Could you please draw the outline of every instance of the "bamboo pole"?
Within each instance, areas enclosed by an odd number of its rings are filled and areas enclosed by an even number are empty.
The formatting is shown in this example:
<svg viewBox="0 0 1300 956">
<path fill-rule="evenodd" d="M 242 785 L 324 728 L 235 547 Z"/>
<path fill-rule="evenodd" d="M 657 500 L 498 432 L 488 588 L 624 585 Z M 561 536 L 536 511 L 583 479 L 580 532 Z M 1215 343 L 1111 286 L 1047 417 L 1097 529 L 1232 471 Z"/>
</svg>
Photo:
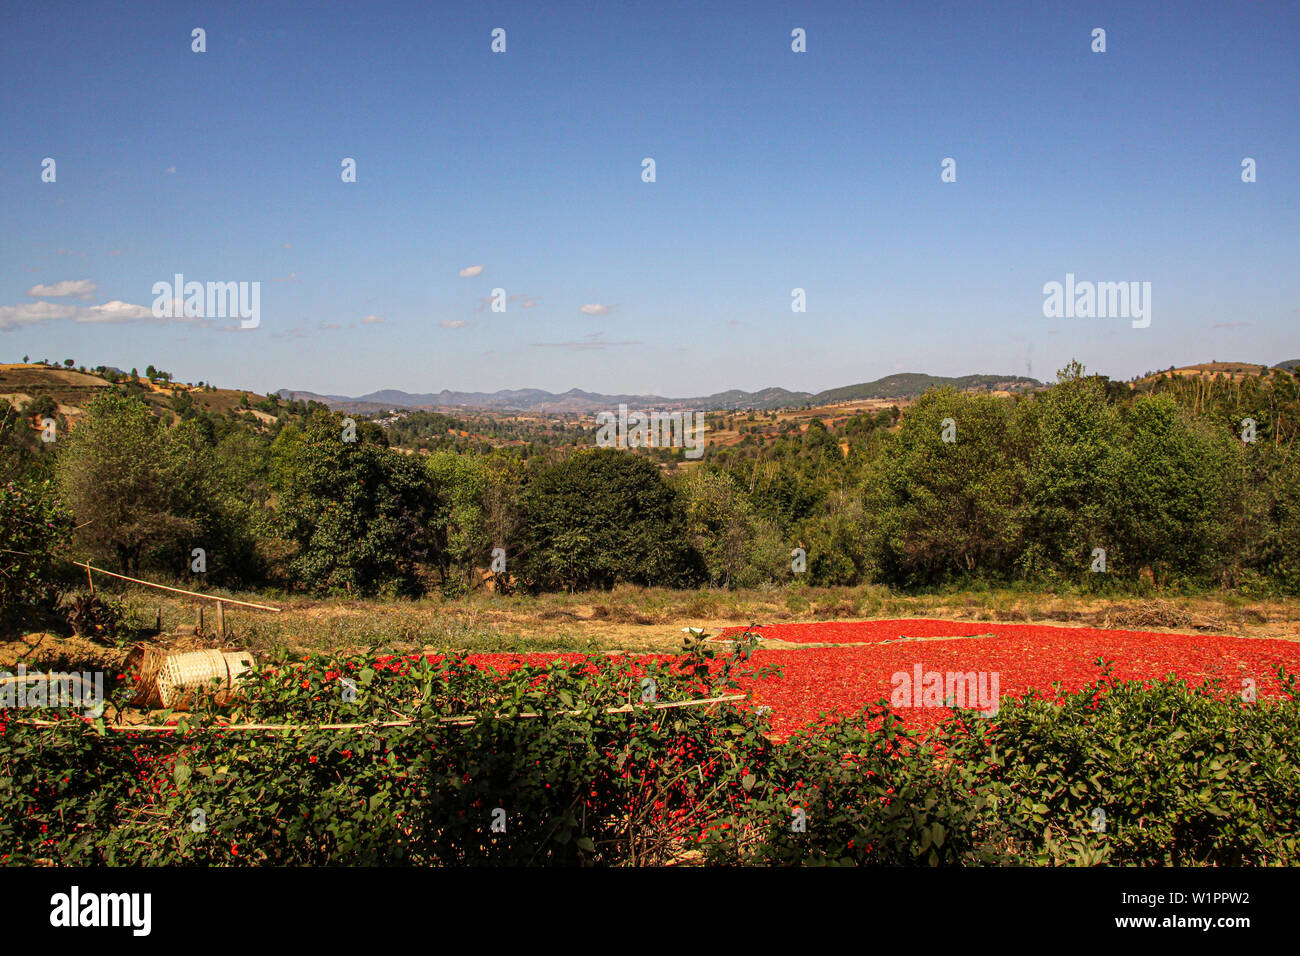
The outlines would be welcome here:
<svg viewBox="0 0 1300 956">
<path fill-rule="evenodd" d="M 229 604 L 275 612 L 281 612 L 279 608 L 200 593 L 158 584 L 119 574 L 99 568 L 92 568 L 89 564 L 73 561 L 74 565 L 87 568 L 89 574 L 91 570 L 124 580 L 163 590 L 208 600 L 223 602 Z"/>
</svg>

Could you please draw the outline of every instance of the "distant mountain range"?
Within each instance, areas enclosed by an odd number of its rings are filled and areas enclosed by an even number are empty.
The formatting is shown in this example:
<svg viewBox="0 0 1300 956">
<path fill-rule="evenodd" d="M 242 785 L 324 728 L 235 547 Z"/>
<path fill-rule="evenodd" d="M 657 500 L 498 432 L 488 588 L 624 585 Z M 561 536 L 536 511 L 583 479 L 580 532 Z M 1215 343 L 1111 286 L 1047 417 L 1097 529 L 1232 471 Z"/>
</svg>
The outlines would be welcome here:
<svg viewBox="0 0 1300 956">
<path fill-rule="evenodd" d="M 917 397 L 932 387 L 950 386 L 965 391 L 1015 390 L 1041 387 L 1041 381 L 1023 376 L 975 375 L 948 377 L 914 373 L 900 373 L 869 382 L 811 393 L 772 387 L 756 391 L 730 390 L 706 396 L 675 398 L 655 395 L 603 394 L 573 389 L 559 394 L 537 389 L 511 389 L 488 393 L 443 390 L 437 393 L 410 393 L 390 388 L 356 397 L 320 394 L 308 391 L 283 389 L 278 393 L 285 399 L 314 400 L 340 410 L 367 413 L 402 408 L 425 410 L 460 407 L 487 410 L 585 414 L 616 409 L 621 403 L 637 410 L 724 410 L 785 408 L 872 399 L 898 400 Z"/>
</svg>

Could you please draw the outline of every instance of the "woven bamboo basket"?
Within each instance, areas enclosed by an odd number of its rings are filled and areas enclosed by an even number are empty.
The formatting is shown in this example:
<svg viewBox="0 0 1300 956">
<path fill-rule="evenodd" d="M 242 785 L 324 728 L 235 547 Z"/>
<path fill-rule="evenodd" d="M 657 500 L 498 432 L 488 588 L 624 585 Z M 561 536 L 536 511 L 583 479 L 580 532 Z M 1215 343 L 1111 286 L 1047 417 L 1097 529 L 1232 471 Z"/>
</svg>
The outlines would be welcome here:
<svg viewBox="0 0 1300 956">
<path fill-rule="evenodd" d="M 237 692 L 239 676 L 253 665 L 253 658 L 248 652 L 224 652 L 217 650 L 203 650 L 168 656 L 157 676 L 158 695 L 163 708 L 184 709 L 191 703 L 196 692 L 214 693 L 216 704 L 229 704 Z"/>
<path fill-rule="evenodd" d="M 183 710 L 189 707 L 196 691 L 214 693 L 217 704 L 228 704 L 238 691 L 238 677 L 255 662 L 251 654 L 243 651 L 231 652 L 204 650 L 177 652 L 147 645 L 138 645 L 128 656 L 125 663 L 126 671 L 139 674 L 138 691 L 130 703 L 135 707 Z"/>
</svg>

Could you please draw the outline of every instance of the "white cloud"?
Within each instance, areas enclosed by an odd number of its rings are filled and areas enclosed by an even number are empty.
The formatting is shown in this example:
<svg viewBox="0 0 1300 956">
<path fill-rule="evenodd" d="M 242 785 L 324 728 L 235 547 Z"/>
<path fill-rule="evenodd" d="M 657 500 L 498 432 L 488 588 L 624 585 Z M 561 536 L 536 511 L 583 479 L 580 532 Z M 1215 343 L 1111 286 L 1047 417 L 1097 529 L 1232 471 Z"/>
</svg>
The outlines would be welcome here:
<svg viewBox="0 0 1300 956">
<path fill-rule="evenodd" d="M 174 299 L 173 305 L 182 311 L 174 312 L 175 318 L 155 318 L 151 307 L 129 303 L 119 300 L 112 300 L 102 304 L 90 306 L 77 306 L 47 302 L 26 303 L 15 306 L 0 306 L 0 329 L 7 329 L 44 322 L 69 319 L 88 324 L 129 322 L 142 320 L 170 322 L 207 326 L 215 326 L 210 320 L 183 316 L 183 302 Z"/>
<path fill-rule="evenodd" d="M 52 320 L 72 318 L 78 311 L 76 307 L 48 302 L 38 302 L 12 306 L 0 306 L 0 329 L 10 329 L 26 325 Z"/>
<path fill-rule="evenodd" d="M 585 304 L 581 306 L 579 311 L 585 314 L 593 316 L 608 314 L 612 307 L 597 303 L 595 304 Z"/>
<path fill-rule="evenodd" d="M 97 288 L 96 281 L 89 279 L 80 280 L 63 280 L 50 285 L 38 284 L 32 287 L 27 291 L 27 295 L 33 297 L 61 297 L 76 296 L 86 300 L 92 298 Z"/>
<path fill-rule="evenodd" d="M 171 166 L 164 171 L 168 174 L 176 174 L 176 166 Z"/>
<path fill-rule="evenodd" d="M 459 274 L 460 277 L 475 277 L 482 273 L 484 268 L 481 264 L 460 269 Z"/>
<path fill-rule="evenodd" d="M 151 308 L 144 306 L 131 304 L 118 300 L 113 300 L 104 304 L 78 309 L 76 317 L 78 322 L 94 323 L 99 322 L 122 322 L 153 318 L 153 314 Z"/>
<path fill-rule="evenodd" d="M 361 320 L 363 324 L 382 324 L 386 321 L 385 318 L 377 315 L 368 315 Z"/>
<path fill-rule="evenodd" d="M 469 323 L 463 320 L 444 320 L 439 323 L 442 328 L 449 329 L 458 329 L 466 327 Z"/>
</svg>

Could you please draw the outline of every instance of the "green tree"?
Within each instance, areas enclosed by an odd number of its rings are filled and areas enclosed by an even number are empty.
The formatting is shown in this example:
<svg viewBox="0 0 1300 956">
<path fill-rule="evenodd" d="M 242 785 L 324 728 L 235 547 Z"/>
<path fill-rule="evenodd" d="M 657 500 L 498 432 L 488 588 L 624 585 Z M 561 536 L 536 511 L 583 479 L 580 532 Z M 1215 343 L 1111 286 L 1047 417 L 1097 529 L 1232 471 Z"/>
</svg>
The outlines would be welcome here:
<svg viewBox="0 0 1300 956">
<path fill-rule="evenodd" d="M 1012 460 L 1008 404 L 996 398 L 959 393 L 949 387 L 928 392 L 911 409 L 867 481 L 871 532 L 876 561 L 886 578 L 899 584 L 922 584 L 974 573 L 1004 574 L 1020 550 L 1019 488 L 1017 470 Z"/>
<path fill-rule="evenodd" d="M 1113 515 L 1119 506 L 1120 452 L 1126 437 L 1118 408 L 1107 402 L 1105 384 L 1096 377 L 1082 377 L 1080 368 L 1062 370 L 1062 382 L 1045 393 L 1018 404 L 1015 416 L 1019 461 L 1023 462 L 1025 547 L 1020 559 L 1021 570 L 1032 578 L 1045 574 L 1077 578 L 1091 574 L 1092 552 L 1095 547 L 1112 548 Z"/>
<path fill-rule="evenodd" d="M 485 565 L 491 546 L 485 524 L 484 496 L 488 481 L 488 469 L 481 458 L 444 451 L 431 454 L 425 462 L 433 484 L 443 490 L 443 508 L 437 519 L 441 526 L 444 546 L 441 552 L 440 569 L 444 587 L 463 592 L 473 588 L 475 568 Z"/>
<path fill-rule="evenodd" d="M 867 577 L 871 568 L 871 558 L 866 528 L 867 524 L 864 506 L 859 495 L 841 497 L 834 496 L 828 500 L 828 506 L 822 513 L 806 522 L 800 530 L 798 540 L 807 553 L 809 583 L 816 586 L 835 586 L 856 584 Z"/>
<path fill-rule="evenodd" d="M 750 587 L 782 576 L 782 546 L 774 528 L 756 512 L 746 496 L 726 474 L 697 468 L 688 472 L 679 485 L 684 512 L 687 541 L 701 557 L 710 584 L 721 588 Z"/>
<path fill-rule="evenodd" d="M 645 458 L 614 449 L 583 450 L 556 464 L 543 466 L 525 488 L 522 507 L 524 518 L 516 565 L 525 584 L 533 590 L 566 590 L 609 589 L 619 582 L 664 586 L 691 586 L 703 578 L 703 563 L 687 542 L 679 502 L 655 466 Z"/>
<path fill-rule="evenodd" d="M 1150 568 L 1158 585 L 1171 573 L 1194 576 L 1208 570 L 1225 542 L 1223 516 L 1234 469 L 1229 438 L 1191 420 L 1168 394 L 1139 398 L 1127 414 L 1125 443 L 1118 456 L 1120 508 L 1115 516 L 1114 554 L 1108 549 L 1108 567 L 1133 578 L 1143 568 Z"/>
<path fill-rule="evenodd" d="M 1265 450 L 1269 462 L 1259 469 L 1266 475 L 1262 483 L 1264 490 L 1263 526 L 1257 537 L 1257 556 L 1251 565 L 1280 583 L 1291 593 L 1300 593 L 1300 449 Z M 1251 453 L 1249 449 L 1243 449 L 1243 456 Z"/>
<path fill-rule="evenodd" d="M 421 563 L 440 560 L 433 531 L 436 517 L 445 507 L 425 468 L 412 457 L 389 449 L 358 428 L 356 441 L 345 441 L 342 415 L 316 415 L 302 432 L 284 443 L 279 450 L 283 458 L 276 469 L 283 498 L 282 514 L 287 536 L 299 548 L 289 564 L 292 572 L 303 585 L 316 590 L 349 588 L 357 593 L 416 594 L 422 590 L 417 569 Z"/>
<path fill-rule="evenodd" d="M 155 549 L 176 548 L 184 538 L 198 531 L 198 525 L 184 514 L 177 498 L 193 493 L 182 488 L 186 459 L 169 443 L 161 427 L 142 402 L 112 394 L 99 396 L 86 408 L 86 415 L 65 441 L 57 466 L 60 488 L 78 523 L 75 540 L 91 557 L 114 556 L 124 574 L 138 573 L 142 556 Z"/>
</svg>

